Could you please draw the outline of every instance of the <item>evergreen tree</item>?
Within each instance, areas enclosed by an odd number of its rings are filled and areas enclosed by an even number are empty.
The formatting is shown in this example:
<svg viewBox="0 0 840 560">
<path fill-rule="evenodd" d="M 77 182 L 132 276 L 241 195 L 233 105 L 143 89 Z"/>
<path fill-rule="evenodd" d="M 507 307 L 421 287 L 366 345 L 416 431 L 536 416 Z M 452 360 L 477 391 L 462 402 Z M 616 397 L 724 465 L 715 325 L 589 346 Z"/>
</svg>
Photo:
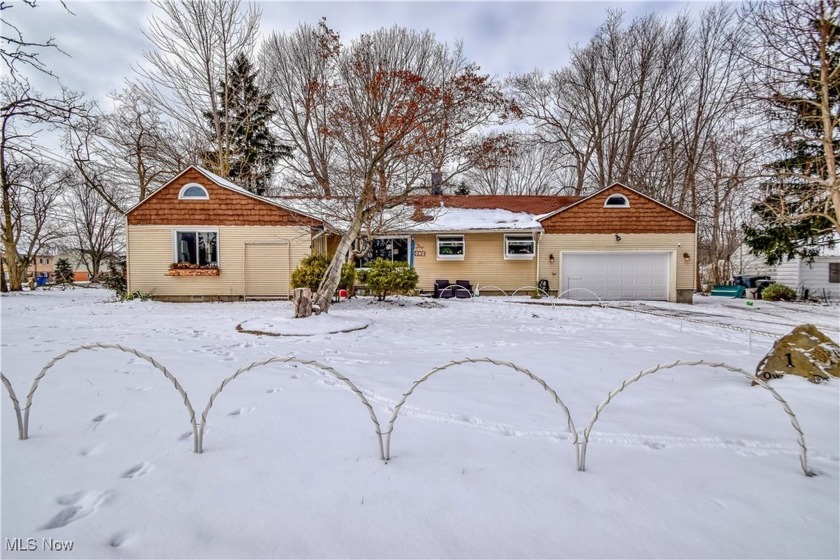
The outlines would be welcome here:
<svg viewBox="0 0 840 560">
<path fill-rule="evenodd" d="M 777 69 L 767 85 L 770 92 L 768 99 L 771 118 L 783 124 L 783 131 L 774 138 L 784 156 L 768 165 L 773 178 L 763 184 L 763 200 L 753 206 L 757 222 L 745 226 L 746 241 L 754 253 L 764 255 L 769 265 L 799 256 L 809 260 L 820 253 L 822 247 L 833 246 L 840 228 L 837 204 L 840 188 L 837 177 L 835 155 L 839 153 L 840 143 L 840 28 L 838 22 L 838 2 L 814 0 L 802 4 L 784 0 L 758 13 L 757 28 L 769 30 L 767 38 L 775 38 L 775 46 L 788 51 L 789 58 L 809 61 L 808 66 L 791 64 L 783 77 Z M 791 39 L 790 43 L 779 39 L 780 32 L 783 38 Z"/>
<path fill-rule="evenodd" d="M 54 273 L 55 277 L 55 282 L 58 284 L 65 284 L 73 282 L 74 274 L 71 264 L 66 258 L 60 258 L 55 261 Z"/>
<path fill-rule="evenodd" d="M 259 195 L 265 194 L 278 159 L 289 156 L 292 148 L 281 144 L 267 126 L 274 113 L 270 107 L 271 94 L 261 92 L 257 85 L 258 73 L 244 54 L 240 53 L 235 59 L 229 82 L 220 81 L 217 91 L 220 108 L 216 116 L 229 132 L 230 146 L 218 146 L 204 154 L 205 165 L 246 189 Z M 214 119 L 213 113 L 207 112 L 205 116 L 212 132 Z M 210 133 L 211 140 L 216 137 Z"/>
</svg>

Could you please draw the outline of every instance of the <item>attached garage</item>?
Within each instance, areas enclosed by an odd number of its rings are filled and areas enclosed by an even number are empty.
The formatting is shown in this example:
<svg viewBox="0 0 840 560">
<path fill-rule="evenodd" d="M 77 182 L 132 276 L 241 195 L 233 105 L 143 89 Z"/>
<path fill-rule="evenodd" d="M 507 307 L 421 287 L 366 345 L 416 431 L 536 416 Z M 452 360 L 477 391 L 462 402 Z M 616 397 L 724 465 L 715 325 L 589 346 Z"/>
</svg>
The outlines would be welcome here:
<svg viewBox="0 0 840 560">
<path fill-rule="evenodd" d="M 662 300 L 681 303 L 691 303 L 695 286 L 697 263 L 696 220 L 626 186 L 617 183 L 539 219 L 545 231 L 540 240 L 537 278 L 549 282 L 549 291 L 559 293 L 573 289 L 563 297 L 578 299 L 594 299 L 593 295 L 582 290 L 590 290 L 605 300 Z"/>
<path fill-rule="evenodd" d="M 562 254 L 559 274 L 562 281 L 562 290 L 567 298 L 581 300 L 596 300 L 595 294 L 602 300 L 669 300 L 671 252 L 628 252 L 606 251 L 604 252 L 566 252 Z"/>
</svg>

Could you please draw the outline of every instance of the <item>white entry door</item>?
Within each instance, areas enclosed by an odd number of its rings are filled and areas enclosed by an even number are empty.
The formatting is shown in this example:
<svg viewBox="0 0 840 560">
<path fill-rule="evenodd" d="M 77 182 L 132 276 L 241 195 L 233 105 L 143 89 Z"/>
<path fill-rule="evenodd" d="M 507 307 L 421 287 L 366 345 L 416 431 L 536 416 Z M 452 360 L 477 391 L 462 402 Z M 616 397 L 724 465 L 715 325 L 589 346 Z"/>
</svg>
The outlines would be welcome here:
<svg viewBox="0 0 840 560">
<path fill-rule="evenodd" d="M 596 300 L 594 295 L 586 291 L 573 289 L 580 288 L 593 292 L 602 300 L 667 300 L 669 284 L 669 252 L 599 252 L 597 253 L 564 253 L 561 265 L 562 291 L 571 290 L 564 297 L 581 300 Z"/>
</svg>

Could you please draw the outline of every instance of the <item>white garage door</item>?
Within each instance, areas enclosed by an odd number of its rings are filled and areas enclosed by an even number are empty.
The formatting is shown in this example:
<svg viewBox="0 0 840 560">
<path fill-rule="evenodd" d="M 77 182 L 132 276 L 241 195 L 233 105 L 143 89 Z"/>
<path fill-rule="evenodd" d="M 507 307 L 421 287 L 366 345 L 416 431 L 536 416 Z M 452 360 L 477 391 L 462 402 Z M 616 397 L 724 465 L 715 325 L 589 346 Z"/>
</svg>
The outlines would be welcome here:
<svg viewBox="0 0 840 560">
<path fill-rule="evenodd" d="M 582 288 L 595 293 L 603 300 L 667 300 L 668 288 L 669 253 L 660 252 L 600 252 L 598 253 L 567 253 L 563 255 L 561 271 L 563 291 L 575 288 Z M 573 290 L 564 296 L 572 299 L 587 300 L 595 300 L 594 295 L 582 290 Z"/>
</svg>

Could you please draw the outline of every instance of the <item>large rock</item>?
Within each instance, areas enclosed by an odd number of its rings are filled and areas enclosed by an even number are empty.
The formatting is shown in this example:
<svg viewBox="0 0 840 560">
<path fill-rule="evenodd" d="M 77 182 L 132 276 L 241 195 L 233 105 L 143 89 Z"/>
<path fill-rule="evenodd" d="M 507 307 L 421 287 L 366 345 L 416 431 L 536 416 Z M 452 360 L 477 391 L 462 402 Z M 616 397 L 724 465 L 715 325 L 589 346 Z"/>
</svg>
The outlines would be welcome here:
<svg viewBox="0 0 840 560">
<path fill-rule="evenodd" d="M 760 362 L 756 370 L 756 377 L 765 381 L 782 377 L 786 374 L 790 374 L 802 376 L 815 383 L 819 383 L 828 380 L 831 376 L 840 377 L 840 346 L 811 324 L 797 326 L 790 334 L 784 336 L 775 343 L 772 349 Z"/>
</svg>

